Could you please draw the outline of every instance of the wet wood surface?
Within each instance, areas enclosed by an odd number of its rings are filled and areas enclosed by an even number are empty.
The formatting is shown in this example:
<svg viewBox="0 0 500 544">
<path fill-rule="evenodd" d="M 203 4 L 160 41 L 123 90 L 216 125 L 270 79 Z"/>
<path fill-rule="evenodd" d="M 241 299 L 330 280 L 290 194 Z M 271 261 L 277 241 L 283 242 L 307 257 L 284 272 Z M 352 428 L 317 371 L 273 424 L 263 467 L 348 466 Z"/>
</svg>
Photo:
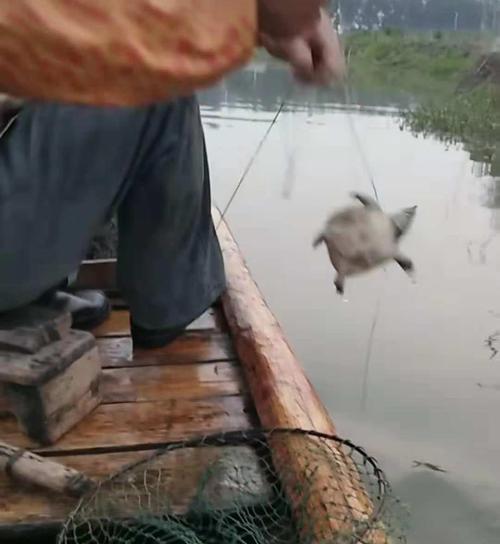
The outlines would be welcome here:
<svg viewBox="0 0 500 544">
<path fill-rule="evenodd" d="M 5 419 L 2 426 L 2 439 L 19 447 L 28 448 L 35 452 L 56 454 L 72 452 L 87 453 L 107 451 L 119 449 L 138 448 L 150 449 L 162 444 L 209 433 L 227 430 L 247 429 L 251 427 L 246 411 L 246 407 L 243 397 L 235 396 L 200 400 L 169 398 L 155 402 L 141 402 L 102 404 L 75 428 L 60 439 L 55 446 L 38 446 L 20 432 L 13 418 Z"/>
<path fill-rule="evenodd" d="M 13 446 L 28 449 L 48 459 L 52 459 L 98 480 L 107 478 L 128 464 L 150 456 L 152 452 L 170 442 L 222 431 L 245 430 L 256 425 L 256 417 L 242 377 L 241 367 L 234 350 L 220 308 L 213 308 L 194 322 L 183 336 L 165 348 L 153 350 L 134 350 L 130 336 L 129 315 L 121 300 L 118 305 L 106 323 L 94 331 L 103 365 L 101 384 L 102 403 L 87 417 L 52 446 L 45 447 L 33 442 L 19 430 L 14 418 L 6 414 L 0 415 L 0 437 Z M 72 499 L 14 482 L 4 473 L 0 473 L 0 534 L 3 539 L 18 528 L 49 527 L 64 520 L 76 503 Z M 95 271 L 87 269 L 85 276 L 88 287 L 95 287 L 92 281 L 100 275 Z M 112 278 L 112 269 L 106 264 L 106 277 Z"/>
<path fill-rule="evenodd" d="M 216 332 L 205 333 L 201 332 L 189 332 L 166 347 L 161 349 L 153 350 L 137 350 L 133 352 L 132 341 L 130 337 L 110 338 L 102 338 L 98 340 L 99 349 L 107 367 L 147 366 L 160 364 L 167 365 L 178 365 L 182 364 L 224 361 L 237 359 L 230 338 L 227 334 Z"/>
<path fill-rule="evenodd" d="M 110 319 L 93 331 L 97 337 L 118 337 L 130 335 L 130 329 L 129 314 L 126 309 L 116 309 L 113 313 Z M 217 316 L 216 310 L 212 309 L 205 313 L 188 326 L 188 330 L 193 331 L 216 331 L 221 329 L 220 319 Z"/>
<path fill-rule="evenodd" d="M 198 400 L 216 397 L 236 396 L 245 392 L 239 367 L 231 362 L 207 363 L 201 366 L 194 364 L 178 366 L 155 366 L 109 369 L 104 370 L 102 393 L 106 403 L 120 403 L 160 401 L 166 398 L 173 398 L 185 400 Z"/>
</svg>

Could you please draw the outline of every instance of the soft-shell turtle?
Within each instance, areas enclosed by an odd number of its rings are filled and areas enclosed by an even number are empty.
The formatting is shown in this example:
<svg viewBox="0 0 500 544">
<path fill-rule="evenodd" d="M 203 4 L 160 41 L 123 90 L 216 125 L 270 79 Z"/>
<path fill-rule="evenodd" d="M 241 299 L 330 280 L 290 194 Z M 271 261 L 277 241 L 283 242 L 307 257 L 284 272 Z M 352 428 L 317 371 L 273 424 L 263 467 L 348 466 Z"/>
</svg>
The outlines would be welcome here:
<svg viewBox="0 0 500 544">
<path fill-rule="evenodd" d="M 333 214 L 328 220 L 323 230 L 314 241 L 314 247 L 318 247 L 322 242 L 326 244 L 331 262 L 337 273 L 335 284 L 338 293 L 343 294 L 346 277 L 368 271 L 385 262 L 394 259 L 408 275 L 413 272 L 413 264 L 411 260 L 399 252 L 398 241 L 408 230 L 415 216 L 417 207 L 406 208 L 391 216 L 384 213 L 377 202 L 371 198 L 354 192 L 351 196 L 361 202 L 364 206 L 353 206 Z"/>
</svg>

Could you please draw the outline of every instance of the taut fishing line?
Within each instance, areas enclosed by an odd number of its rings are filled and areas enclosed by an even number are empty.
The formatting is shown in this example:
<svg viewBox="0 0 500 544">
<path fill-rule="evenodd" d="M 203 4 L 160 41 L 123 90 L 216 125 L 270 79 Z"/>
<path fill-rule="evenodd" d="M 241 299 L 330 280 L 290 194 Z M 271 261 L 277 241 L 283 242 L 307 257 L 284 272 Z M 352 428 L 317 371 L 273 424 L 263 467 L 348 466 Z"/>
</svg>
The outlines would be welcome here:
<svg viewBox="0 0 500 544">
<path fill-rule="evenodd" d="M 227 203 L 222 212 L 216 227 L 216 231 L 224 219 L 234 200 L 242 186 L 255 162 L 259 154 L 276 124 L 293 92 L 294 88 L 292 82 L 288 95 L 282 100 L 276 113 L 262 138 L 259 142 L 255 151 L 252 155 Z M 380 201 L 373 173 L 368 159 L 357 131 L 352 114 L 352 98 L 348 74 L 343 82 L 344 96 L 348 122 L 351 134 L 358 153 L 360 157 L 363 168 L 372 188 L 375 197 L 378 202 Z M 349 74 L 350 56 L 350 51 L 346 58 L 347 68 Z"/>
<path fill-rule="evenodd" d="M 350 56 L 350 49 L 346 57 L 347 71 L 347 75 L 344 81 L 344 88 L 345 104 L 347 108 L 347 118 L 353 140 L 355 144 L 367 177 L 371 185 L 376 200 L 380 203 L 379 197 L 374 176 L 367 157 L 364 151 L 362 143 L 355 126 L 353 115 L 353 107 L 351 89 L 349 80 Z"/>
<path fill-rule="evenodd" d="M 252 155 L 226 205 L 222 212 L 216 227 L 216 231 L 224 219 L 236 196 L 246 179 L 258 156 L 279 118 L 291 96 L 294 89 L 292 84 L 286 97 L 282 100 L 276 113 L 259 143 L 255 151 Z"/>
</svg>

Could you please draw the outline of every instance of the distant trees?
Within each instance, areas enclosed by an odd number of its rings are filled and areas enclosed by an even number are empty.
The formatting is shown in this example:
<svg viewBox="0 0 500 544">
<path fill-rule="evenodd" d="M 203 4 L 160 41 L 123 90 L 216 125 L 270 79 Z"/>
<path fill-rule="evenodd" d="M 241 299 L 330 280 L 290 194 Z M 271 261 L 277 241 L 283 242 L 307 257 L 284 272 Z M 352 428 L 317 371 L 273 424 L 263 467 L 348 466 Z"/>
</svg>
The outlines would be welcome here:
<svg viewBox="0 0 500 544">
<path fill-rule="evenodd" d="M 423 30 L 490 30 L 497 31 L 500 21 L 500 0 L 331 0 L 330 4 L 333 10 L 340 10 L 344 27 L 351 27 L 365 29 L 373 29 L 390 26 Z"/>
</svg>

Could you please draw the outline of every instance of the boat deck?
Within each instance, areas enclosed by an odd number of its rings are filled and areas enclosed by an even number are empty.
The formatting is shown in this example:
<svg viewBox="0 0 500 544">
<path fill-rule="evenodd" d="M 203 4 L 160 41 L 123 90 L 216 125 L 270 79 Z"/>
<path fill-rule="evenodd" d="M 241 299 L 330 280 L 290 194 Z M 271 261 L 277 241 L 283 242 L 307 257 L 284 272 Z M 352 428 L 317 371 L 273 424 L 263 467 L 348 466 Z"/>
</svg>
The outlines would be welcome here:
<svg viewBox="0 0 500 544">
<path fill-rule="evenodd" d="M 243 259 L 238 247 L 225 222 L 221 220 L 218 232 L 226 268 L 227 288 L 221 303 L 191 325 L 183 336 L 166 348 L 152 351 L 133 350 L 127 309 L 119 297 L 113 300 L 114 310 L 110 319 L 95 332 L 103 361 L 102 404 L 52 447 L 40 448 L 19 431 L 15 420 L 9 416 L 0 419 L 0 436 L 3 441 L 19 447 L 31 449 L 99 480 L 119 472 L 128 465 L 149 457 L 150 453 L 168 443 L 219 432 L 245 430 L 260 427 L 268 429 L 305 429 L 332 436 L 336 433 L 334 424 L 291 349 L 276 319 L 267 306 Z M 307 541 L 322 542 L 331 541 L 333 536 L 352 529 L 351 521 L 358 523 L 374 513 L 375 509 L 350 458 L 341 449 L 335 448 L 333 459 L 313 457 L 308 437 L 284 434 L 280 440 L 270 441 L 269 446 L 276 472 L 285 471 L 288 476 L 282 484 L 293 514 L 302 516 L 306 507 L 311 531 Z M 54 534 L 78 501 L 21 486 L 0 473 L 0 544 L 53 542 Z M 213 452 L 194 447 L 181 450 L 174 457 L 161 456 L 161 469 L 171 480 L 168 494 L 179 513 L 184 512 L 205 469 L 217 460 L 223 447 Z M 79 287 L 99 288 L 112 292 L 116 289 L 114 262 L 97 262 L 81 267 Z M 386 543 L 382 530 L 377 529 L 368 541 L 372 544 Z M 308 497 L 296 493 L 294 482 L 308 482 Z M 256 492 L 257 505 L 269 499 L 264 484 Z M 179 463 L 187 469 L 179 475 Z M 257 458 L 253 466 L 260 467 Z"/>
<path fill-rule="evenodd" d="M 20 432 L 13 417 L 7 416 L 0 420 L 0 435 L 5 442 L 35 451 L 100 480 L 118 471 L 130 463 L 146 457 L 148 453 L 166 443 L 219 431 L 248 429 L 255 425 L 256 417 L 221 309 L 215 307 L 193 323 L 182 337 L 164 349 L 142 351 L 133 349 L 130 336 L 128 311 L 120 300 L 115 300 L 111 318 L 95 331 L 104 368 L 102 382 L 103 402 L 94 412 L 50 448 L 39 448 Z M 62 496 L 24 487 L 0 473 L 0 542 L 6 542 L 7 536 L 60 525 L 78 501 Z"/>
</svg>

